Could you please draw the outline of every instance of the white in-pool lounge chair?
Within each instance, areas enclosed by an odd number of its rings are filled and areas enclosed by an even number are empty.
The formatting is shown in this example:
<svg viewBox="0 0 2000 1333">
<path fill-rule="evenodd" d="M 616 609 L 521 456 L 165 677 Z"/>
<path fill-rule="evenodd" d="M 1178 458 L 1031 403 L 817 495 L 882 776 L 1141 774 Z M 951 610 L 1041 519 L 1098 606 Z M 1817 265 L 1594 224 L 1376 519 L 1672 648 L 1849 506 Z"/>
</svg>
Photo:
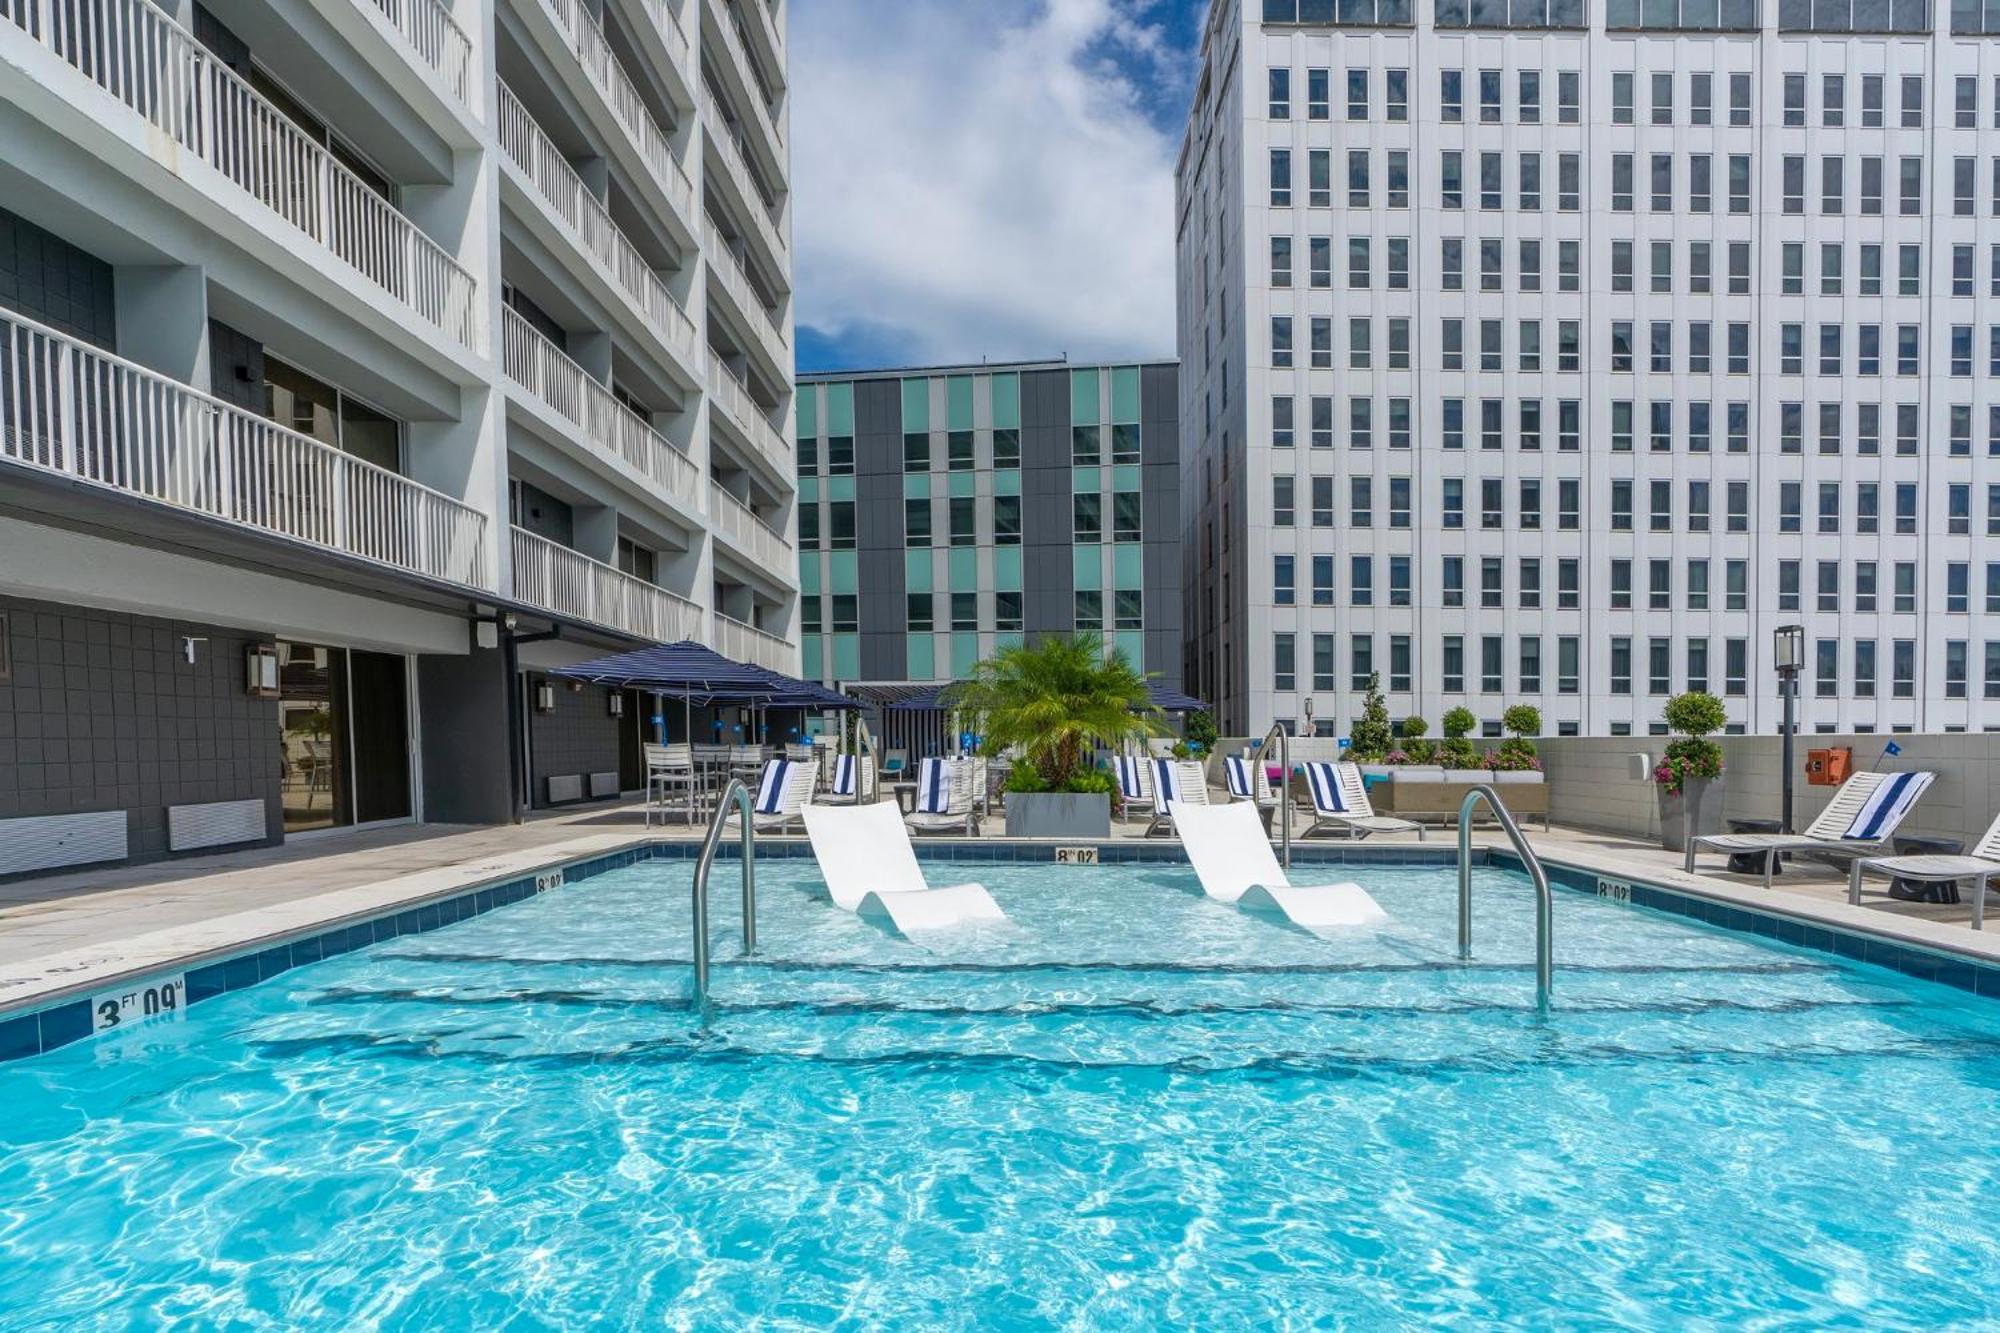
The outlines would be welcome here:
<svg viewBox="0 0 2000 1333">
<path fill-rule="evenodd" d="M 890 923 L 899 933 L 947 928 L 972 922 L 1007 919 L 984 887 L 975 883 L 933 889 L 928 885 L 893 801 L 853 806 L 808 805 L 802 815 L 819 869 L 835 905 L 865 917 Z"/>
<path fill-rule="evenodd" d="M 1188 806 L 1209 806 L 1205 767 L 1200 761 L 1154 758 L 1146 762 L 1151 771 L 1155 813 L 1143 835 L 1148 837 L 1173 830 L 1173 810 Z"/>
<path fill-rule="evenodd" d="M 1278 913 L 1294 924 L 1313 932 L 1379 924 L 1388 920 L 1387 914 L 1358 884 L 1347 882 L 1316 886 L 1292 886 L 1274 854 L 1254 806 L 1246 801 L 1213 806 L 1179 805 L 1172 810 L 1173 824 L 1208 897 L 1252 910 Z"/>
<path fill-rule="evenodd" d="M 1856 859 L 1850 867 L 1849 901 L 1856 906 L 1861 903 L 1864 873 L 1874 873 L 1921 883 L 1937 883 L 1967 879 L 1972 880 L 1971 923 L 1974 930 L 1983 930 L 1984 906 L 1990 880 L 2000 876 L 2000 819 L 1996 819 L 1968 855 L 1922 854 Z"/>
<path fill-rule="evenodd" d="M 1300 836 L 1309 837 L 1322 829 L 1340 832 L 1350 837 L 1364 838 L 1373 833 L 1417 832 L 1419 842 L 1425 838 L 1425 827 L 1415 821 L 1376 814 L 1366 791 L 1366 785 L 1358 766 L 1350 762 L 1314 761 L 1303 765 L 1315 819 Z"/>
<path fill-rule="evenodd" d="M 777 832 L 801 820 L 801 812 L 811 801 L 818 784 L 818 764 L 778 758 L 766 761 L 753 796 L 753 828 L 758 832 Z M 728 819 L 739 820 L 741 814 L 733 809 Z"/>
<path fill-rule="evenodd" d="M 1936 775 L 1928 772 L 1857 772 L 1845 781 L 1819 816 L 1800 834 L 1722 834 L 1687 838 L 1683 871 L 1694 874 L 1696 853 L 1703 849 L 1728 855 L 1761 853 L 1764 857 L 1763 884 L 1768 890 L 1778 856 L 1787 852 L 1825 859 L 1864 857 L 1882 850 Z"/>
<path fill-rule="evenodd" d="M 915 809 L 906 819 L 908 827 L 920 832 L 960 832 L 970 835 L 976 832 L 973 773 L 968 762 L 933 757 L 920 760 L 917 771 Z"/>
<path fill-rule="evenodd" d="M 1155 797 L 1152 762 L 1147 758 L 1132 752 L 1123 752 L 1113 758 L 1113 769 L 1121 800 L 1121 821 L 1128 822 L 1139 816 L 1152 816 L 1155 812 Z"/>
</svg>

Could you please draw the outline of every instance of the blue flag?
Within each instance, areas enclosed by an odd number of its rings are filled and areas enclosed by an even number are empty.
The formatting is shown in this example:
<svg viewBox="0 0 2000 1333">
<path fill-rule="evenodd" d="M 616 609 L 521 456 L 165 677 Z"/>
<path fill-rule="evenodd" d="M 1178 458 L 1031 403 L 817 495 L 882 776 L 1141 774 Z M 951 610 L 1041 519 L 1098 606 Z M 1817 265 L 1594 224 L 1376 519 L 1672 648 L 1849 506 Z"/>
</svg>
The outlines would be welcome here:
<svg viewBox="0 0 2000 1333">
<path fill-rule="evenodd" d="M 1902 749 L 1900 745 L 1893 741 L 1891 741 L 1886 744 L 1884 751 L 1885 755 L 1893 756 L 1902 754 Z"/>
</svg>

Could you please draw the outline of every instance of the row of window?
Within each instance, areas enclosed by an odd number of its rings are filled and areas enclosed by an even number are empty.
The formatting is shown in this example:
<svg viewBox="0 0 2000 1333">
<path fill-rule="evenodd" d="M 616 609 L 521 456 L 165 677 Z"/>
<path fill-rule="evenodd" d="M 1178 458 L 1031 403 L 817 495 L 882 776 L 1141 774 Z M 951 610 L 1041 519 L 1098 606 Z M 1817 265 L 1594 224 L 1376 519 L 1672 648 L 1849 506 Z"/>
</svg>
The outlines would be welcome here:
<svg viewBox="0 0 2000 1333">
<path fill-rule="evenodd" d="M 1134 424 L 1072 426 L 1072 465 L 1085 466 L 1136 464 L 1142 461 L 1140 426 Z M 852 436 L 817 437 L 803 434 L 798 439 L 797 470 L 801 476 L 818 476 L 823 458 L 828 475 L 839 476 L 854 474 L 854 448 Z M 962 429 L 944 433 L 944 470 L 955 472 L 980 470 L 976 432 Z M 934 470 L 937 465 L 933 437 L 927 432 L 907 432 L 903 439 L 904 472 L 916 473 Z M 1022 467 L 1019 428 L 996 428 L 991 431 L 991 468 L 1006 471 Z"/>
<path fill-rule="evenodd" d="M 1777 30 L 1782 33 L 1927 35 L 1931 31 L 1930 0 L 1777 0 Z M 1605 30 L 1755 34 L 1761 26 L 1759 0 L 1605 0 Z M 1587 0 L 1433 0 L 1433 26 L 1440 31 L 1469 30 L 1585 31 L 1589 27 Z M 1413 0 L 1262 0 L 1261 11 L 1265 23 L 1328 25 L 1357 28 L 1409 28 L 1415 25 Z M 1970 36 L 2000 30 L 2000 13 L 1988 13 L 1978 0 L 1952 0 L 1951 32 Z"/>
<path fill-rule="evenodd" d="M 1686 638 L 1610 636 L 1606 667 L 1606 693 L 1666 696 L 1682 689 L 1740 696 L 1748 694 L 1748 639 L 1722 639 L 1719 682 L 1709 637 Z M 1540 694 L 1550 688 L 1542 635 L 1514 635 L 1514 675 L 1508 680 L 1507 636 L 1443 635 L 1439 641 L 1440 685 L 1444 694 Z M 1847 677 L 1842 680 L 1842 640 L 1818 638 L 1814 645 L 1812 680 L 1817 697 L 1878 698 L 1881 641 L 1860 638 L 1846 643 Z M 1274 633 L 1272 689 L 1289 693 L 1304 688 L 1323 692 L 1341 689 L 1336 635 L 1316 633 L 1307 637 L 1308 660 L 1302 675 L 1297 633 Z M 1887 697 L 1916 698 L 1917 644 L 1914 639 L 1889 640 Z M 1582 640 L 1576 636 L 1556 636 L 1554 642 L 1553 693 L 1582 694 Z M 1381 681 L 1390 692 L 1407 693 L 1414 688 L 1412 635 L 1387 634 L 1387 670 Z M 1347 689 L 1366 691 L 1378 673 L 1374 634 L 1362 633 L 1348 636 Z M 1966 640 L 1944 640 L 1944 697 L 1966 699 L 1972 642 Z M 1983 643 L 1983 697 L 2000 699 L 2000 640 Z M 1679 645 L 1683 670 L 1676 681 L 1673 661 Z M 1644 656 L 1644 678 L 1634 678 L 1640 651 Z"/>
<path fill-rule="evenodd" d="M 1022 541 L 1021 496 L 996 494 L 983 503 L 978 497 L 950 497 L 944 501 L 945 527 L 941 533 L 935 526 L 936 506 L 930 497 L 904 500 L 905 546 L 921 549 L 939 544 L 965 548 L 980 545 L 980 515 L 983 507 L 990 515 L 990 543 L 999 546 L 1019 546 Z M 798 508 L 799 542 L 802 548 L 856 549 L 855 500 L 828 501 L 824 526 L 818 503 L 805 502 Z M 1081 545 L 1107 541 L 1104 495 L 1094 490 L 1071 496 L 1071 541 Z M 1111 494 L 1108 540 L 1117 543 L 1140 542 L 1144 536 L 1142 492 L 1118 491 Z"/>
<path fill-rule="evenodd" d="M 1020 631 L 1023 627 L 1023 595 L 1019 590 L 992 592 L 993 615 L 990 623 L 981 624 L 979 592 L 907 593 L 904 625 L 897 629 L 912 632 L 992 630 L 998 632 Z M 1073 624 L 1076 631 L 1137 630 L 1144 628 L 1144 593 L 1139 590 L 1081 590 L 1074 593 Z M 860 631 L 858 595 L 836 593 L 823 599 L 807 595 L 801 602 L 802 633 L 856 633 Z M 945 616 L 938 617 L 938 601 L 945 602 Z"/>
</svg>

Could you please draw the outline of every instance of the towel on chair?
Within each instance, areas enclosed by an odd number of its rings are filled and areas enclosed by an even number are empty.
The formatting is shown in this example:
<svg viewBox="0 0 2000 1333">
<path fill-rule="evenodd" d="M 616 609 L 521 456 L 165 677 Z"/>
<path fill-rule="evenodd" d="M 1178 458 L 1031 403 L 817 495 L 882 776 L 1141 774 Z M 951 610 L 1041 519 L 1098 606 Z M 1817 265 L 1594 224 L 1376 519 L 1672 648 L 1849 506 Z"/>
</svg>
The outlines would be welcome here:
<svg viewBox="0 0 2000 1333">
<path fill-rule="evenodd" d="M 851 755 L 838 755 L 835 759 L 832 783 L 832 793 L 837 796 L 854 796 L 856 788 L 856 764 L 855 757 Z"/>
<path fill-rule="evenodd" d="M 756 813 L 762 815 L 774 815 L 782 813 L 782 807 L 792 761 L 784 759 L 773 759 L 766 764 L 760 783 L 754 807 Z"/>
<path fill-rule="evenodd" d="M 1328 813 L 1344 814 L 1348 811 L 1336 763 L 1319 761 L 1310 763 L 1305 766 L 1314 802 L 1317 808 Z"/>
<path fill-rule="evenodd" d="M 1225 761 L 1225 774 L 1228 788 L 1232 797 L 1239 799 L 1250 799 L 1254 791 L 1253 777 L 1249 759 L 1239 756 L 1226 756 Z"/>
<path fill-rule="evenodd" d="M 1929 772 L 1904 772 L 1895 774 L 1877 786 L 1865 801 L 1842 837 L 1855 840 L 1878 840 L 1895 827 L 1936 776 Z"/>
<path fill-rule="evenodd" d="M 1142 801 L 1149 798 L 1142 787 L 1142 760 L 1131 754 L 1120 754 L 1114 761 L 1121 798 L 1127 801 Z"/>
<path fill-rule="evenodd" d="M 1169 812 L 1173 804 L 1181 800 L 1179 776 L 1175 761 L 1168 758 L 1160 758 L 1152 761 L 1155 769 L 1155 805 L 1158 812 L 1163 815 Z"/>
<path fill-rule="evenodd" d="M 949 812 L 951 777 L 946 761 L 938 758 L 926 758 L 920 761 L 917 788 L 916 812 L 924 814 L 941 815 Z"/>
</svg>

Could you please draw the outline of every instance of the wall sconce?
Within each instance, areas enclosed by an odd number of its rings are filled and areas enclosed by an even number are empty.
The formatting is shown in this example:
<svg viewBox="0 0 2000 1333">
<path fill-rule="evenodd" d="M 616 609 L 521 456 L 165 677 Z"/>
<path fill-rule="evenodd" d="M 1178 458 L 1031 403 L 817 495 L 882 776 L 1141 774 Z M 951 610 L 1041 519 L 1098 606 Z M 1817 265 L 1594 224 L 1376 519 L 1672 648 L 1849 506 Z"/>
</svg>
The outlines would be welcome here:
<svg viewBox="0 0 2000 1333">
<path fill-rule="evenodd" d="M 615 718 L 622 718 L 625 714 L 625 699 L 622 691 L 614 690 L 607 695 L 608 716 Z"/>
<path fill-rule="evenodd" d="M 245 653 L 246 675 L 246 692 L 251 697 L 269 699 L 280 696 L 278 649 L 274 643 L 250 644 Z"/>
<path fill-rule="evenodd" d="M 582 682 L 577 680 L 571 680 L 567 682 L 567 687 L 572 694 L 578 694 L 582 693 L 584 687 Z"/>
<path fill-rule="evenodd" d="M 534 707 L 537 712 L 546 714 L 555 711 L 555 690 L 553 684 L 545 679 L 538 682 L 534 688 Z"/>
</svg>

